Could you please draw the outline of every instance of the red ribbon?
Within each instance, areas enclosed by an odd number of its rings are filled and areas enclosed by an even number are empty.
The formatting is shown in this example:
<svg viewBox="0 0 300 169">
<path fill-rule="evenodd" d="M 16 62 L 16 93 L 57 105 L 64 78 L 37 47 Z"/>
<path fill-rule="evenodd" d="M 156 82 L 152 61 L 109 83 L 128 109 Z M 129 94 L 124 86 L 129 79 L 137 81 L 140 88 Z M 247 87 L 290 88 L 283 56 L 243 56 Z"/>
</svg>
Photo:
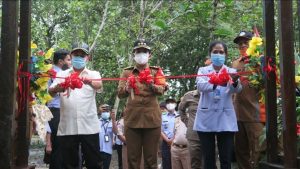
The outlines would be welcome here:
<svg viewBox="0 0 300 169">
<path fill-rule="evenodd" d="M 275 63 L 274 65 L 272 65 L 273 63 L 273 59 L 271 57 L 267 57 L 266 60 L 266 64 L 263 69 L 264 72 L 266 72 L 267 76 L 268 79 L 270 77 L 270 73 L 273 72 L 274 72 L 277 84 L 278 83 L 280 83 L 276 72 L 276 67 Z"/>
<path fill-rule="evenodd" d="M 297 135 L 300 136 L 300 123 L 298 123 L 297 126 Z"/>
<path fill-rule="evenodd" d="M 72 73 L 69 77 L 66 77 L 64 82 L 59 84 L 62 88 L 66 89 L 70 88 L 74 90 L 76 88 L 80 89 L 81 87 L 82 89 L 83 84 L 82 79 L 79 78 L 79 74 L 76 72 Z"/>
<path fill-rule="evenodd" d="M 134 75 L 132 73 L 128 78 L 129 86 L 134 90 L 135 94 L 139 94 L 139 91 L 136 85 L 136 80 Z"/>
<path fill-rule="evenodd" d="M 152 77 L 150 68 L 147 68 L 145 69 L 139 73 L 139 81 L 140 83 L 151 84 L 153 81 L 153 77 Z"/>
<path fill-rule="evenodd" d="M 208 77 L 210 78 L 209 83 L 216 85 L 223 85 L 229 82 L 230 80 L 231 79 L 229 74 L 226 69 L 222 69 L 219 73 L 214 73 L 216 72 L 211 73 Z"/>
<path fill-rule="evenodd" d="M 20 113 L 21 112 L 25 109 L 26 101 L 28 100 L 30 87 L 30 80 L 32 75 L 28 72 L 22 72 L 23 66 L 24 66 L 23 63 L 20 63 L 17 72 L 18 77 L 17 80 L 19 93 L 17 99 L 18 105 L 18 109 L 17 118 Z"/>
</svg>

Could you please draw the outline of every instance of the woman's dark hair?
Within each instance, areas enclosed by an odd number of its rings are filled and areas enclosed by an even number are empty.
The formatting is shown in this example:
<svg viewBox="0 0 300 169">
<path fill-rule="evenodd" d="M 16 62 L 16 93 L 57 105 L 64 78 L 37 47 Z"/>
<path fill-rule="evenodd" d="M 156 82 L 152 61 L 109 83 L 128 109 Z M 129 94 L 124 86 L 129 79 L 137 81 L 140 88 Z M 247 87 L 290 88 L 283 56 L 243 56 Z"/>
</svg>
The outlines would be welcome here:
<svg viewBox="0 0 300 169">
<path fill-rule="evenodd" d="M 57 63 L 58 65 L 59 59 L 64 60 L 66 57 L 70 52 L 64 49 L 61 49 L 57 50 L 55 53 L 54 51 L 53 62 L 56 66 Z"/>
<path fill-rule="evenodd" d="M 227 46 L 224 42 L 220 41 L 214 41 L 210 43 L 209 48 L 209 57 L 212 51 L 214 49 L 212 48 L 219 44 L 221 44 L 222 45 L 224 49 L 225 55 L 227 55 L 227 50 L 228 52 Z"/>
</svg>

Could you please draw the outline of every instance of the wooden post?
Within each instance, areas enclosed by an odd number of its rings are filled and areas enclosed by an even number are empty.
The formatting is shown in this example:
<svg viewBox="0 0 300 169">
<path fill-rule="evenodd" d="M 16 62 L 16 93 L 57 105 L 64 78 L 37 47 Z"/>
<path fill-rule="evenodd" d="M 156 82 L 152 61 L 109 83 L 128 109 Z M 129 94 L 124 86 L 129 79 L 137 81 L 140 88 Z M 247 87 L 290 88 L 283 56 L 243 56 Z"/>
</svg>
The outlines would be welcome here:
<svg viewBox="0 0 300 169">
<path fill-rule="evenodd" d="M 298 43 L 298 48 L 300 48 L 300 0 L 297 0 L 297 7 L 298 21 L 298 34 L 299 32 L 298 37 L 299 38 L 298 41 L 299 45 Z M 300 50 L 297 51 L 300 52 Z"/>
<path fill-rule="evenodd" d="M 297 156 L 296 135 L 296 117 L 295 106 L 296 108 L 295 99 L 295 69 L 294 58 L 293 35 L 293 12 L 292 5 L 293 1 L 280 0 L 278 4 L 279 12 L 279 28 L 280 58 L 281 92 L 282 98 L 283 120 L 283 127 L 284 159 L 284 167 L 288 169 L 296 169 L 297 165 L 296 156 Z"/>
<path fill-rule="evenodd" d="M 0 165 L 1 169 L 8 169 L 12 168 L 12 125 L 13 115 L 15 110 L 16 96 L 16 66 L 17 44 L 17 21 L 18 1 L 4 0 L 2 2 L 2 14 L 1 37 L 1 46 L 0 69 L 0 131 Z"/>
<path fill-rule="evenodd" d="M 268 73 L 265 78 L 266 78 L 265 87 L 265 101 L 267 116 L 267 120 L 266 125 L 267 131 L 266 135 L 267 139 L 267 162 L 272 163 L 277 163 L 278 159 L 277 145 L 278 143 L 277 139 L 277 102 L 276 97 L 277 99 L 276 92 L 276 75 L 273 71 Z M 264 29 L 265 41 L 264 39 L 265 47 L 265 61 L 266 65 L 269 61 L 272 61 L 268 64 L 274 65 L 276 64 L 275 49 L 275 39 L 274 16 L 274 0 L 263 0 Z"/>
<path fill-rule="evenodd" d="M 29 121 L 30 115 L 28 109 L 28 100 L 29 90 L 24 94 L 26 101 L 17 118 L 18 127 L 17 128 L 16 157 L 16 168 L 24 168 L 28 166 L 29 146 L 30 142 L 29 133 L 30 132 Z M 20 7 L 20 38 L 19 51 L 20 55 L 19 64 L 23 64 L 21 71 L 25 72 L 29 72 L 28 64 L 30 60 L 31 50 L 30 45 L 31 47 L 31 0 L 21 0 Z M 22 87 L 24 91 L 29 88 L 28 83 L 26 82 L 28 77 L 22 77 Z"/>
</svg>

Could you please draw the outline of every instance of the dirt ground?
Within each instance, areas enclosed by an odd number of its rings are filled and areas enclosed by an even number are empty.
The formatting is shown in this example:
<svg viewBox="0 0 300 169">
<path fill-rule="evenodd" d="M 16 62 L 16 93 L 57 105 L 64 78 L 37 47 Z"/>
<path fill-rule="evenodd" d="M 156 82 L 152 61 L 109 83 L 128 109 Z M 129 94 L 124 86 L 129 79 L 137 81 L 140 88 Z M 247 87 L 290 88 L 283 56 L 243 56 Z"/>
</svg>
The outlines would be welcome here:
<svg viewBox="0 0 300 169">
<path fill-rule="evenodd" d="M 44 143 L 40 140 L 38 136 L 33 136 L 31 142 L 29 153 L 29 165 L 35 165 L 36 167 L 36 169 L 48 169 L 49 165 L 48 167 L 43 161 L 44 153 Z M 118 166 L 117 153 L 115 149 L 113 152 L 110 168 L 111 169 L 118 169 Z M 161 160 L 162 159 L 159 159 L 159 163 Z"/>
</svg>

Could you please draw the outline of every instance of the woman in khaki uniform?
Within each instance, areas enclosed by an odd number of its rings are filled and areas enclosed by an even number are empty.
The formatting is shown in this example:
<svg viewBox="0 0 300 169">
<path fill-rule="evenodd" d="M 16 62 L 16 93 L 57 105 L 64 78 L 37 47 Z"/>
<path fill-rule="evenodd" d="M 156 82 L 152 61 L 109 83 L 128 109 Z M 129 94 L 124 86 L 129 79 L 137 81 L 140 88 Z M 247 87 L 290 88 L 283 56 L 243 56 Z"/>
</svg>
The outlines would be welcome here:
<svg viewBox="0 0 300 169">
<path fill-rule="evenodd" d="M 259 140 L 259 136 L 261 135 L 263 128 L 263 124 L 260 119 L 259 94 L 260 89 L 258 88 L 251 87 L 247 81 L 248 80 L 240 80 L 243 87 L 243 90 L 235 95 L 234 102 L 235 110 L 237 114 L 238 126 L 239 130 L 235 136 L 235 152 L 238 165 L 239 169 L 253 169 L 257 167 L 259 157 L 260 153 Z M 238 45 L 240 56 L 237 60 L 233 61 L 232 66 L 234 68 L 238 71 L 245 71 L 245 65 L 247 62 L 248 57 L 246 53 L 248 46 L 249 41 L 253 36 L 251 32 L 241 31 L 238 35 L 233 41 Z"/>
<path fill-rule="evenodd" d="M 143 39 L 135 41 L 133 52 L 134 54 L 135 66 L 124 69 L 121 75 L 121 78 L 126 78 L 129 80 L 120 80 L 118 88 L 118 98 L 127 98 L 124 120 L 126 141 L 128 158 L 128 169 L 139 169 L 141 160 L 142 152 L 144 157 L 144 169 L 157 169 L 157 154 L 161 128 L 161 116 L 160 109 L 157 97 L 158 95 L 162 95 L 166 89 L 166 84 L 164 76 L 161 69 L 158 67 L 149 66 L 148 61 L 151 56 L 151 49 L 148 42 Z M 141 76 L 151 72 L 145 79 L 140 78 Z"/>
</svg>

